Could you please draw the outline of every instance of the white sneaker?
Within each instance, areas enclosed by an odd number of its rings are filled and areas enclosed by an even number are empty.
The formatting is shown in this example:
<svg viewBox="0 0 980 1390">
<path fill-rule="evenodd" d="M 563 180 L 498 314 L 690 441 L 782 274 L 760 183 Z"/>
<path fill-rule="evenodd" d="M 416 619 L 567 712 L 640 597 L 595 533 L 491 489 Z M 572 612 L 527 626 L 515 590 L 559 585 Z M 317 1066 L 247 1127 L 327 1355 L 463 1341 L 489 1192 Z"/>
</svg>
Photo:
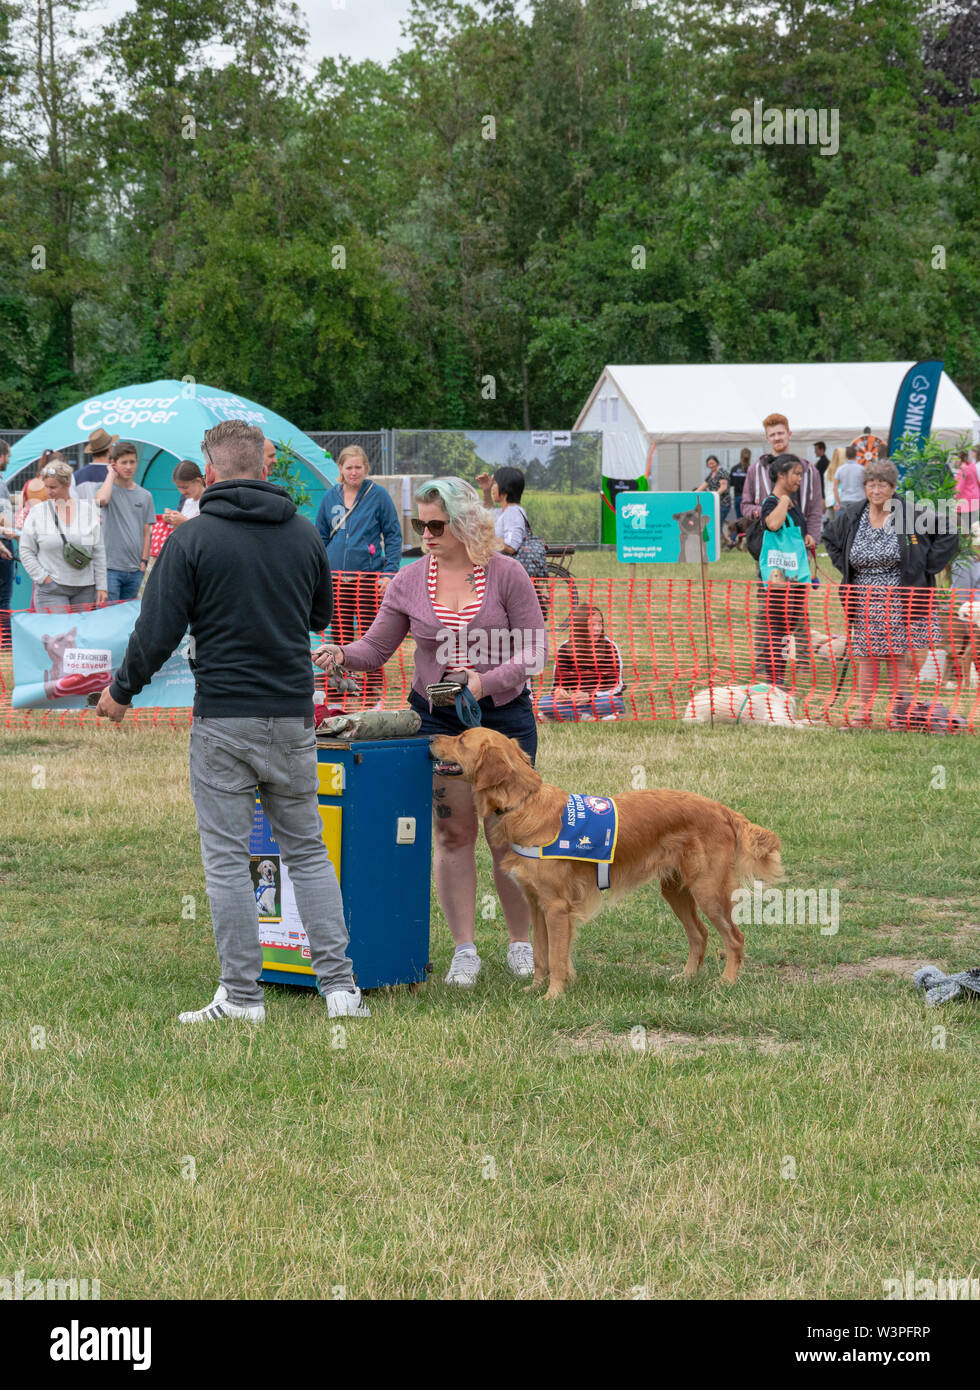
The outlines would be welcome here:
<svg viewBox="0 0 980 1390">
<path fill-rule="evenodd" d="M 519 978 L 528 978 L 534 975 L 534 967 L 533 948 L 530 942 L 512 942 L 508 948 L 507 957 L 507 967 L 510 972 Z"/>
<path fill-rule="evenodd" d="M 324 996 L 327 1009 L 328 1017 L 332 1018 L 348 1016 L 367 1018 L 371 1017 L 370 1009 L 363 1000 L 361 990 L 356 988 L 352 991 L 341 990 L 332 992 Z"/>
<path fill-rule="evenodd" d="M 445 978 L 445 983 L 467 988 L 474 986 L 482 965 L 482 959 L 473 951 L 457 951 L 454 955 L 449 971 Z"/>
<path fill-rule="evenodd" d="M 264 1004 L 249 1006 L 242 1006 L 231 1003 L 228 999 L 227 989 L 220 984 L 211 1004 L 197 1011 L 179 1013 L 178 1020 L 182 1024 L 234 1019 L 260 1024 L 265 1021 Z"/>
</svg>

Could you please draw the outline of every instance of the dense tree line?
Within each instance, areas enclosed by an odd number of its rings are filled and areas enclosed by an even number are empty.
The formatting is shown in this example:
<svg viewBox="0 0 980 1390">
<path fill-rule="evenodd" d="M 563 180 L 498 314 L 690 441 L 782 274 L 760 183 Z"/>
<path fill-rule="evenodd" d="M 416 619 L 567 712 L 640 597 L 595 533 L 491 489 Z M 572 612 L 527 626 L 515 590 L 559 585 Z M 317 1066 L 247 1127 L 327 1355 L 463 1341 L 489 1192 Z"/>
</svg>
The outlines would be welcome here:
<svg viewBox="0 0 980 1390">
<path fill-rule="evenodd" d="M 880 360 L 938 354 L 967 394 L 980 399 L 980 208 L 980 24 L 974 0 L 685 0 L 536 0 L 519 11 L 513 0 L 415 0 L 400 53 L 389 65 L 324 61 L 310 81 L 301 16 L 287 0 L 143 0 L 125 18 L 93 33 L 83 0 L 0 0 L 0 424 L 28 426 L 86 393 L 162 376 L 189 376 L 263 400 L 306 428 L 567 428 L 605 362 Z M 733 112 L 765 106 L 839 112 L 839 148 L 831 155 L 814 145 L 733 143 Z"/>
</svg>

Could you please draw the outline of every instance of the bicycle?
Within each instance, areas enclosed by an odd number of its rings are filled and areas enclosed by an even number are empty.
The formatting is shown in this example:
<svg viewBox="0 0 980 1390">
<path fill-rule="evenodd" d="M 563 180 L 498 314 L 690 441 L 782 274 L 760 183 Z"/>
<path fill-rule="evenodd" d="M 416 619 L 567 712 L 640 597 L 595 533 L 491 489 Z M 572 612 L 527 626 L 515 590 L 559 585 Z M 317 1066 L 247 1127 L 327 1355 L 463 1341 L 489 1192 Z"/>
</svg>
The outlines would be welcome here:
<svg viewBox="0 0 980 1390">
<path fill-rule="evenodd" d="M 562 545 L 545 545 L 546 566 L 548 578 L 533 581 L 538 592 L 543 612 L 547 618 L 550 596 L 554 590 L 553 580 L 559 580 L 568 585 L 567 595 L 569 614 L 576 607 L 579 601 L 578 591 L 571 570 L 571 561 L 576 551 L 576 545 L 570 543 Z"/>
</svg>

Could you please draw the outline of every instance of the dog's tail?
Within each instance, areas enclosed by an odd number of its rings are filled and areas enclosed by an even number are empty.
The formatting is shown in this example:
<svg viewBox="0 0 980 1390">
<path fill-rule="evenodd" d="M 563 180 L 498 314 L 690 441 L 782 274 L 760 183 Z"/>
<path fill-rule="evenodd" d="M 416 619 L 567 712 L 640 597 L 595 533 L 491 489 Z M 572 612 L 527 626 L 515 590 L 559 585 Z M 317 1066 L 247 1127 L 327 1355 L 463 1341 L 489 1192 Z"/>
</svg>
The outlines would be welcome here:
<svg viewBox="0 0 980 1390">
<path fill-rule="evenodd" d="M 735 875 L 740 884 L 749 885 L 757 879 L 767 883 L 781 879 L 784 875 L 781 857 L 781 844 L 777 835 L 770 830 L 749 821 L 738 813 L 733 813 L 736 836 L 736 849 L 734 867 Z"/>
</svg>

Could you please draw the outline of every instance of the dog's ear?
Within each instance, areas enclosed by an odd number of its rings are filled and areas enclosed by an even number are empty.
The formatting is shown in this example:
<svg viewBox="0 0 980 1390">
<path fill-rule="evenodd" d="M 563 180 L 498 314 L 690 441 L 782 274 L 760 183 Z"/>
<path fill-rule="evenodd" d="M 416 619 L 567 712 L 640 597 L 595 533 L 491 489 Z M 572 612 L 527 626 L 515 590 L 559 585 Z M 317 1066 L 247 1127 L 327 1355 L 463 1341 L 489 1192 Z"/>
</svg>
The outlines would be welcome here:
<svg viewBox="0 0 980 1390">
<path fill-rule="evenodd" d="M 500 785 L 513 775 L 514 767 L 502 750 L 491 743 L 486 743 L 482 749 L 474 766 L 472 784 L 475 790 L 482 791 Z"/>
</svg>

